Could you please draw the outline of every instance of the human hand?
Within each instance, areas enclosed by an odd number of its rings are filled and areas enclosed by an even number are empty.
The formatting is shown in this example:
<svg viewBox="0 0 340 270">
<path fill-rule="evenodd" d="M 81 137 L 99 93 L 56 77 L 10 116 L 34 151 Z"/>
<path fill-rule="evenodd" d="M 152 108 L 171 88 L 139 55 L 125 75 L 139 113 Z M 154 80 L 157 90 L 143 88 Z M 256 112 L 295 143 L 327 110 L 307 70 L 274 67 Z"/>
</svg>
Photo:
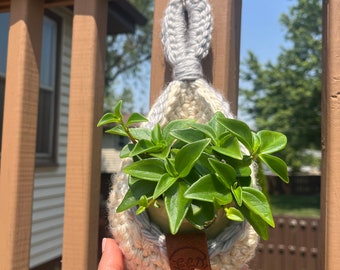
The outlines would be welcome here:
<svg viewBox="0 0 340 270">
<path fill-rule="evenodd" d="M 122 253 L 117 244 L 113 239 L 107 238 L 103 238 L 102 243 L 102 255 L 101 259 L 99 263 L 98 270 L 122 270 L 124 269 L 123 264 L 123 257 Z"/>
</svg>

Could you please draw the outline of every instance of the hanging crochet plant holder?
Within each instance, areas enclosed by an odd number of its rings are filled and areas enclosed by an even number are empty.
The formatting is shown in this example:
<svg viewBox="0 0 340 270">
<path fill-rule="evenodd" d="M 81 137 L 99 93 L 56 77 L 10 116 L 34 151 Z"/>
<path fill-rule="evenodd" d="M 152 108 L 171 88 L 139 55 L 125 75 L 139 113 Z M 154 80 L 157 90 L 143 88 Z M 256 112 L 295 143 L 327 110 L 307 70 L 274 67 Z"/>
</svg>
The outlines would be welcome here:
<svg viewBox="0 0 340 270">
<path fill-rule="evenodd" d="M 215 112 L 219 111 L 229 118 L 233 118 L 229 105 L 217 91 L 203 79 L 201 61 L 209 52 L 213 22 L 210 5 L 204 0 L 171 0 L 166 9 L 162 26 L 162 40 L 164 48 L 165 57 L 172 67 L 173 73 L 173 81 L 168 84 L 151 109 L 148 117 L 149 121 L 145 126 L 151 129 L 158 122 L 161 126 L 175 119 L 183 119 L 190 118 L 194 119 L 199 123 L 205 123 L 209 121 Z M 115 212 L 128 189 L 128 176 L 121 171 L 130 161 L 126 160 L 122 163 L 120 172 L 114 177 L 108 204 L 110 227 L 111 232 L 114 238 L 118 243 L 124 255 L 125 269 L 160 269 L 164 270 L 173 269 L 196 269 L 187 265 L 176 268 L 170 266 L 168 253 L 170 249 L 166 234 L 164 234 L 158 225 L 153 223 L 146 212 L 139 215 L 135 215 L 135 208 L 119 213 Z M 258 240 L 257 234 L 245 220 L 244 222 L 231 222 L 218 235 L 206 240 L 206 251 L 209 255 L 210 266 L 205 266 L 197 269 L 229 269 L 235 270 L 240 269 L 254 256 Z M 257 186 L 254 175 L 252 175 L 253 186 Z M 189 241 L 192 235 L 182 241 Z"/>
</svg>

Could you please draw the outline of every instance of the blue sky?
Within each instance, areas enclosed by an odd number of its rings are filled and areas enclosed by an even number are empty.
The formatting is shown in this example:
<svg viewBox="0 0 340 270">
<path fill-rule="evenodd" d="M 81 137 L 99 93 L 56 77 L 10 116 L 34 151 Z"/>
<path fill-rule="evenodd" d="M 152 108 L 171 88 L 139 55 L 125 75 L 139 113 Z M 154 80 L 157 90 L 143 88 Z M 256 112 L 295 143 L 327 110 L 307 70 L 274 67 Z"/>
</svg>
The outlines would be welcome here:
<svg viewBox="0 0 340 270">
<path fill-rule="evenodd" d="M 280 51 L 280 46 L 284 45 L 284 28 L 279 22 L 279 18 L 282 13 L 288 13 L 289 7 L 293 5 L 296 1 L 290 0 L 243 0 L 242 5 L 241 44 L 241 61 L 243 60 L 249 50 L 253 51 L 258 58 L 262 63 L 270 60 L 274 61 L 279 53 Z"/>
<path fill-rule="evenodd" d="M 261 63 L 265 63 L 269 61 L 275 62 L 280 52 L 280 47 L 285 46 L 284 34 L 285 36 L 285 28 L 280 24 L 279 20 L 281 13 L 288 13 L 289 7 L 295 4 L 297 0 L 243 0 L 242 5 L 241 39 L 241 49 L 240 56 L 241 68 L 249 50 L 255 54 Z M 241 105 L 246 106 L 247 101 L 239 97 L 239 106 L 238 117 L 242 120 L 247 121 L 252 127 L 253 123 L 251 118 L 240 109 Z M 239 84 L 242 87 L 250 87 L 249 84 L 240 80 Z"/>
</svg>

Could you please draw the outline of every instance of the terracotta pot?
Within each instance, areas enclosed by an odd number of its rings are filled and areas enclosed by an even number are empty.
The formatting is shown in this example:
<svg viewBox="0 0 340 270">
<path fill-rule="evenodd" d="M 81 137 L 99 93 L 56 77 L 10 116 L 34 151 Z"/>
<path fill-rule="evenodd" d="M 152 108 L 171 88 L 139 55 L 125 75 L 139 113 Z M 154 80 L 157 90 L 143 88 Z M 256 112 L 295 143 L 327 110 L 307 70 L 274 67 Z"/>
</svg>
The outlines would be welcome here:
<svg viewBox="0 0 340 270">
<path fill-rule="evenodd" d="M 163 233 L 170 233 L 170 229 L 169 225 L 168 216 L 167 216 L 163 201 L 158 201 L 159 208 L 157 208 L 152 205 L 147 208 L 148 215 L 151 221 L 156 224 L 160 227 Z M 203 231 L 206 233 L 208 239 L 212 239 L 216 237 L 220 233 L 229 225 L 230 221 L 225 217 L 225 213 L 223 209 L 221 209 L 216 213 L 216 217 L 213 223 Z M 194 227 L 188 220 L 184 219 L 178 233 L 189 233 L 196 232 L 201 231 Z"/>
</svg>

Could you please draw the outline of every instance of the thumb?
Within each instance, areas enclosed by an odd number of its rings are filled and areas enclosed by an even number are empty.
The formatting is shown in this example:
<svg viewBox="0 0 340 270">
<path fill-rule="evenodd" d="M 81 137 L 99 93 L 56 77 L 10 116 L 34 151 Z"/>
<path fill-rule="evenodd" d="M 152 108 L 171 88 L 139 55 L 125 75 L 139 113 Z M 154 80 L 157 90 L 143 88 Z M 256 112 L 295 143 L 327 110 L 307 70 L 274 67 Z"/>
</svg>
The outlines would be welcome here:
<svg viewBox="0 0 340 270">
<path fill-rule="evenodd" d="M 113 239 L 108 238 L 104 238 L 102 242 L 102 255 L 98 268 L 98 270 L 123 270 L 123 258 L 122 253 L 117 244 Z"/>
</svg>

